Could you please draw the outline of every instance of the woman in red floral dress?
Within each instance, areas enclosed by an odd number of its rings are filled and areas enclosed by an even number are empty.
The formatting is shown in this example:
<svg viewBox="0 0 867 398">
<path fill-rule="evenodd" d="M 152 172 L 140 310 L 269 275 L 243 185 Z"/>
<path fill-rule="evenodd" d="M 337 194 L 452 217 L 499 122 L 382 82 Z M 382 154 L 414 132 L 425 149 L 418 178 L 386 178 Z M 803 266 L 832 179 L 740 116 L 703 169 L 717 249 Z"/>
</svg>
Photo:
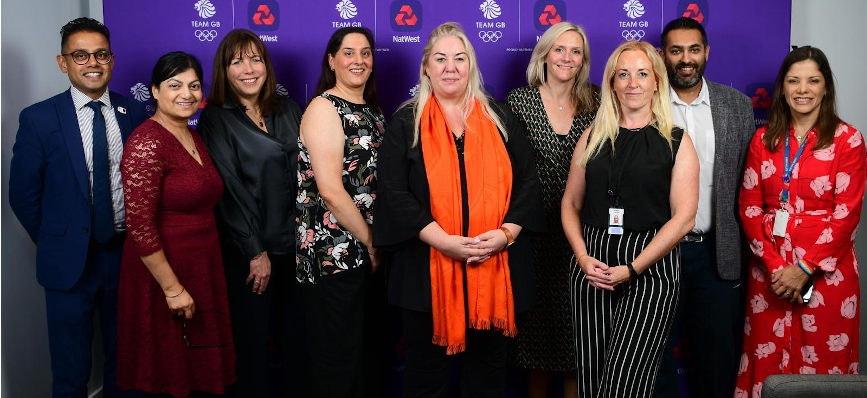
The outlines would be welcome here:
<svg viewBox="0 0 867 398">
<path fill-rule="evenodd" d="M 756 132 L 750 147 L 739 201 L 743 226 L 754 255 L 750 266 L 743 348 L 735 397 L 759 397 L 764 379 L 771 374 L 825 374 L 858 372 L 859 320 L 858 314 L 859 284 L 853 241 L 861 214 L 867 166 L 867 156 L 861 133 L 837 117 L 833 76 L 825 55 L 818 48 L 802 47 L 791 52 L 784 60 L 775 82 L 775 96 L 769 112 L 769 124 Z M 812 297 L 805 302 L 801 293 L 812 284 Z"/>
</svg>

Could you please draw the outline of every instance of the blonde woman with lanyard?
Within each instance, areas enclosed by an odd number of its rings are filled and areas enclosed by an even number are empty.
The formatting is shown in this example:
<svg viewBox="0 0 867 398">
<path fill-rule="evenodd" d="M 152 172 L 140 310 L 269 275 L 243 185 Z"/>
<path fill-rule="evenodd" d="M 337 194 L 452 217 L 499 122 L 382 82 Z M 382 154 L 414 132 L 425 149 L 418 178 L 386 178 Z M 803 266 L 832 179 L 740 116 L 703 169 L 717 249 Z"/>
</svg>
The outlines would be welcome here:
<svg viewBox="0 0 867 398">
<path fill-rule="evenodd" d="M 577 144 L 562 204 L 562 225 L 575 255 L 571 275 L 577 354 L 579 397 L 648 397 L 652 395 L 663 347 L 669 333 L 677 303 L 680 273 L 678 243 L 694 226 L 698 197 L 698 161 L 690 137 L 672 124 L 666 68 L 653 46 L 645 42 L 627 42 L 620 45 L 608 59 L 603 76 L 601 104 L 594 123 Z"/>
</svg>

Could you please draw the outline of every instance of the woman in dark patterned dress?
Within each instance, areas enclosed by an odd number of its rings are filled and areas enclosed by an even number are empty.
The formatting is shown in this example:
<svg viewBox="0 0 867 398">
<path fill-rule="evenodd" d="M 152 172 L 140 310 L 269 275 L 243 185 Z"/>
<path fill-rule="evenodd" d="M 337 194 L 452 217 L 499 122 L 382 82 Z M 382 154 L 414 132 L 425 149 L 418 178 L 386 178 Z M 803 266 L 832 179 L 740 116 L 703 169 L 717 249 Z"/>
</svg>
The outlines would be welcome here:
<svg viewBox="0 0 867 398">
<path fill-rule="evenodd" d="M 313 363 L 313 397 L 359 397 L 364 395 L 365 383 L 376 382 L 376 377 L 365 376 L 364 349 L 367 341 L 364 337 L 365 311 L 365 280 L 368 273 L 377 269 L 380 257 L 372 245 L 372 211 L 376 193 L 376 173 L 377 150 L 382 140 L 384 117 L 376 100 L 372 34 L 365 28 L 344 28 L 336 31 L 329 40 L 323 59 L 321 76 L 312 100 L 302 118 L 299 141 L 298 177 L 296 254 L 297 258 L 296 276 L 302 287 L 309 348 Z"/>
<path fill-rule="evenodd" d="M 563 232 L 560 219 L 560 208 L 574 148 L 582 133 L 593 121 L 599 102 L 599 89 L 589 82 L 590 57 L 589 46 L 583 27 L 567 22 L 561 22 L 549 28 L 538 41 L 527 69 L 528 86 L 513 90 L 507 97 L 507 102 L 517 117 L 524 125 L 535 156 L 535 161 L 541 182 L 546 216 L 549 229 L 547 234 L 533 237 L 532 243 L 536 275 L 537 307 L 519 320 L 519 332 L 517 339 L 516 365 L 528 369 L 527 382 L 531 398 L 546 397 L 551 372 L 562 372 L 564 379 L 564 397 L 574 397 L 577 392 L 575 384 L 575 352 L 571 319 L 571 309 L 569 291 L 569 261 L 573 254 Z"/>
<path fill-rule="evenodd" d="M 170 396 L 179 397 L 207 393 L 223 394 L 225 386 L 235 383 L 235 355 L 229 315 L 229 309 L 219 241 L 213 209 L 223 193 L 223 183 L 200 136 L 187 127 L 189 117 L 197 111 L 202 98 L 202 67 L 193 56 L 179 51 L 162 56 L 154 68 L 150 88 L 157 105 L 156 114 L 137 128 L 126 142 L 121 167 L 125 195 L 127 229 L 131 238 L 126 240 L 121 267 L 118 296 L 118 385 L 124 389 L 138 389 L 160 397 Z"/>
</svg>

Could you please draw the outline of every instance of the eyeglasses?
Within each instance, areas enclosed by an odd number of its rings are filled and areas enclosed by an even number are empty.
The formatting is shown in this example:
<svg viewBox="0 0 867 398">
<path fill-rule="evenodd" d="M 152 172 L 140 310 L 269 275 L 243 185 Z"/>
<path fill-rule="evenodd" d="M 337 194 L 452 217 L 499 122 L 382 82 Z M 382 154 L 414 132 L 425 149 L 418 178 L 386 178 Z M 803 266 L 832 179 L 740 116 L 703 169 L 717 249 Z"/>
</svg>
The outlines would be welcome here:
<svg viewBox="0 0 867 398">
<path fill-rule="evenodd" d="M 182 318 L 182 327 L 183 339 L 186 346 L 192 348 L 205 348 L 224 347 L 229 345 L 228 343 L 214 344 L 196 344 L 196 337 L 201 338 L 210 333 L 208 333 L 199 326 L 199 332 L 195 334 L 188 333 L 186 318 Z M 211 315 L 211 318 L 215 320 L 224 316 L 221 312 L 212 310 L 197 310 L 195 315 L 200 317 Z M 200 319 L 198 323 L 202 323 Z M 219 340 L 217 338 L 211 340 Z M 219 321 L 214 322 L 219 324 Z M 211 327 L 217 327 L 215 325 Z M 195 327 L 190 329 L 196 329 Z"/>
<path fill-rule="evenodd" d="M 82 50 L 77 50 L 73 52 L 66 54 L 60 54 L 66 56 L 70 56 L 75 63 L 79 65 L 84 65 L 88 63 L 90 59 L 91 55 L 93 55 L 97 62 L 102 65 L 107 64 L 111 61 L 113 57 L 113 53 L 107 50 L 101 50 L 94 52 L 89 52 Z"/>
</svg>

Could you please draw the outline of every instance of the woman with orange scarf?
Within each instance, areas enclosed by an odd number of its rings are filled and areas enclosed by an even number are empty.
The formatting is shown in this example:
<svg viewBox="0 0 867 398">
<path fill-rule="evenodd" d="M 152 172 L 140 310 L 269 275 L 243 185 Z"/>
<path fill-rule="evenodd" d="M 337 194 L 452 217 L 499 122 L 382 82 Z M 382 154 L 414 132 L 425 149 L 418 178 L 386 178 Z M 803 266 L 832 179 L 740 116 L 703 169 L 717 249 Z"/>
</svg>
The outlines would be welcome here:
<svg viewBox="0 0 867 398">
<path fill-rule="evenodd" d="M 397 111 L 388 127 L 379 154 L 379 195 L 374 211 L 374 246 L 386 249 L 389 271 L 389 302 L 402 308 L 406 357 L 404 396 L 446 397 L 453 355 L 460 354 L 462 395 L 468 397 L 501 397 L 505 395 L 507 339 L 516 335 L 515 314 L 529 309 L 534 300 L 533 269 L 529 241 L 520 237 L 529 231 L 540 232 L 544 229 L 540 185 L 533 161 L 533 155 L 522 127 L 510 110 L 486 97 L 474 51 L 460 25 L 447 22 L 434 29 L 424 49 L 418 94 Z"/>
</svg>

